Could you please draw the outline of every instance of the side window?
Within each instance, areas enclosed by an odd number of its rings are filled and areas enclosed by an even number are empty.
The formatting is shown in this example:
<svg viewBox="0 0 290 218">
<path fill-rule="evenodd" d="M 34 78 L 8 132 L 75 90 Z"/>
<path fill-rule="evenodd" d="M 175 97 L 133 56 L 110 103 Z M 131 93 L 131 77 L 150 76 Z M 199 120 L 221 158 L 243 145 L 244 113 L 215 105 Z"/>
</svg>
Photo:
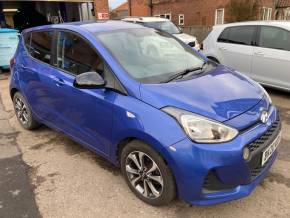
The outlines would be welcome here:
<svg viewBox="0 0 290 218">
<path fill-rule="evenodd" d="M 30 46 L 28 50 L 31 56 L 37 59 L 46 63 L 50 64 L 51 56 L 51 48 L 53 35 L 53 31 L 43 31 L 41 32 L 32 32 L 30 38 Z"/>
<path fill-rule="evenodd" d="M 104 66 L 103 62 L 97 54 L 85 40 L 75 34 L 68 32 L 58 32 L 57 51 L 57 66 L 62 69 L 75 75 L 78 75 L 87 72 L 91 71 L 96 72 L 103 76 Z"/>
<path fill-rule="evenodd" d="M 228 41 L 229 43 L 245 45 L 253 45 L 253 41 L 255 33 L 256 33 L 256 26 L 239 26 L 235 27 L 230 27 L 229 30 L 228 37 Z"/>
<path fill-rule="evenodd" d="M 229 28 L 226 28 L 220 35 L 218 39 L 218 42 L 228 42 L 228 38 Z"/>
<path fill-rule="evenodd" d="M 290 32 L 286 30 L 280 28 L 267 26 L 262 26 L 261 28 L 259 41 L 258 43 L 260 47 L 270 48 L 275 49 L 286 50 L 290 51 Z"/>
</svg>

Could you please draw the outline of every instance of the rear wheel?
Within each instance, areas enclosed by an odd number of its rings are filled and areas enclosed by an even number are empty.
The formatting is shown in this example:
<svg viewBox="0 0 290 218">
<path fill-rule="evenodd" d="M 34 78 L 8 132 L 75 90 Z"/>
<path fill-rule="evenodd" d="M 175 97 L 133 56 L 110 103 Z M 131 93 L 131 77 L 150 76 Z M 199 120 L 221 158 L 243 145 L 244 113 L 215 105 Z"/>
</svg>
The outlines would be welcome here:
<svg viewBox="0 0 290 218">
<path fill-rule="evenodd" d="M 170 170 L 160 155 L 153 149 L 148 145 L 138 140 L 134 140 L 127 145 L 121 152 L 121 166 L 123 174 L 128 185 L 135 195 L 142 200 L 147 203 L 154 206 L 158 206 L 167 204 L 174 199 L 176 193 L 175 188 L 175 183 L 172 175 Z"/>
<path fill-rule="evenodd" d="M 28 130 L 31 130 L 36 128 L 39 127 L 40 124 L 33 118 L 31 111 L 28 104 L 22 94 L 18 92 L 16 92 L 13 97 L 13 101 L 15 113 L 19 122 L 22 126 L 24 128 Z"/>
</svg>

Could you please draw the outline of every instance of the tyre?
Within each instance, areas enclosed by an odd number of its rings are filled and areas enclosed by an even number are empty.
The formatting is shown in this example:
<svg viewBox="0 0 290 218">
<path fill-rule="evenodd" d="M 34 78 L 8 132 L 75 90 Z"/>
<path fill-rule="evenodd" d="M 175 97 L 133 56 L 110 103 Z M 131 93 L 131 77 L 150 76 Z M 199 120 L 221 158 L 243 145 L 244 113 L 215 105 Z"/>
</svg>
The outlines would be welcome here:
<svg viewBox="0 0 290 218">
<path fill-rule="evenodd" d="M 36 128 L 40 126 L 40 125 L 33 117 L 31 111 L 27 102 L 21 93 L 18 92 L 14 94 L 13 98 L 13 102 L 15 113 L 19 122 L 22 126 L 24 128 L 28 130 L 31 130 Z"/>
<path fill-rule="evenodd" d="M 122 151 L 120 156 L 121 160 L 121 166 L 122 172 L 128 185 L 135 195 L 142 200 L 147 203 L 154 206 L 159 206 L 167 204 L 172 201 L 175 197 L 176 193 L 175 183 L 174 179 L 170 170 L 161 156 L 153 149 L 148 145 L 138 140 L 134 140 L 127 144 Z"/>
</svg>

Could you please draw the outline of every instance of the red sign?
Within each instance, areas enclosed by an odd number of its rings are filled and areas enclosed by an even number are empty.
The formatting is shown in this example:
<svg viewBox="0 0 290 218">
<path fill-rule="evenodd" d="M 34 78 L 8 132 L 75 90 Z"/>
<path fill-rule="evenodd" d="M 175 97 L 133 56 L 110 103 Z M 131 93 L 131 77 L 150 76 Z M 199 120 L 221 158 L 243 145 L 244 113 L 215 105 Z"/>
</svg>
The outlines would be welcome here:
<svg viewBox="0 0 290 218">
<path fill-rule="evenodd" d="M 101 20 L 108 20 L 109 18 L 109 13 L 98 13 L 98 19 Z"/>
</svg>

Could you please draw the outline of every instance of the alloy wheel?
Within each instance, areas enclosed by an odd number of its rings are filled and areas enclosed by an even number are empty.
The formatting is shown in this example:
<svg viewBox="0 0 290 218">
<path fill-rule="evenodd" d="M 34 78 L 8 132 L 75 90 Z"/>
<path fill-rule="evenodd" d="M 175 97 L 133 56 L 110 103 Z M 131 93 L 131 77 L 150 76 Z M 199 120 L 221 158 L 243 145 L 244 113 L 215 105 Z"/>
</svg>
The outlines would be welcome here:
<svg viewBox="0 0 290 218">
<path fill-rule="evenodd" d="M 21 99 L 17 97 L 15 100 L 14 105 L 16 113 L 17 116 L 20 122 L 25 125 L 29 122 L 29 116 L 27 110 L 27 108 L 25 104 L 22 99 Z"/>
<path fill-rule="evenodd" d="M 127 176 L 132 186 L 141 194 L 145 197 L 151 199 L 155 199 L 161 196 L 163 189 L 163 178 L 160 170 L 155 161 L 146 154 L 142 152 L 138 151 L 133 151 L 127 156 L 126 161 L 126 170 Z"/>
</svg>

